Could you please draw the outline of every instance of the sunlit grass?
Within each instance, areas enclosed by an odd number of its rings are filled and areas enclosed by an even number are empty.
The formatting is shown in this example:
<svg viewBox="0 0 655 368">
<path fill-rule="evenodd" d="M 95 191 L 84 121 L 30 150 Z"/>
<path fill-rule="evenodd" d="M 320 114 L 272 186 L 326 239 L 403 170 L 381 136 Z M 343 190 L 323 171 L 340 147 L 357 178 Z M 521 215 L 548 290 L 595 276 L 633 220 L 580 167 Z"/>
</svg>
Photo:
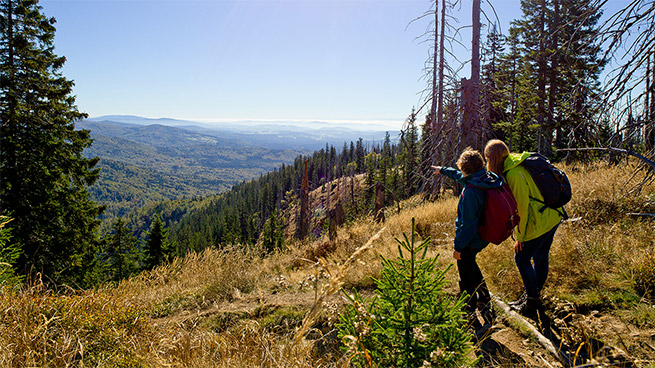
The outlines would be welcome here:
<svg viewBox="0 0 655 368">
<path fill-rule="evenodd" d="M 87 291 L 52 291 L 37 283 L 19 288 L 3 288 L 0 297 L 0 367 L 52 366 L 201 367 L 323 367 L 344 366 L 337 351 L 313 340 L 328 332 L 338 308 L 338 300 L 331 300 L 316 317 L 316 324 L 326 328 L 315 336 L 290 345 L 295 332 L 323 286 L 328 285 L 344 262 L 382 228 L 386 228 L 340 277 L 345 286 L 365 290 L 372 287 L 381 270 L 380 255 L 393 259 L 398 253 L 395 238 L 410 230 L 411 218 L 415 219 L 419 241 L 429 236 L 432 240 L 430 255 L 438 254 L 441 269 L 453 263 L 452 254 L 457 198 L 448 193 L 436 202 L 424 201 L 417 197 L 400 204 L 402 211 L 398 214 L 396 205 L 387 209 L 385 223 L 379 224 L 367 218 L 343 226 L 334 241 L 290 242 L 286 249 L 264 257 L 257 247 L 230 246 L 194 253 L 115 285 Z M 581 310 L 615 311 L 619 317 L 638 326 L 652 326 L 653 308 L 645 301 L 653 301 L 648 286 L 654 276 L 655 227 L 652 219 L 627 215 L 632 212 L 653 212 L 655 189 L 652 184 L 630 193 L 639 177 L 631 178 L 634 169 L 632 165 L 613 166 L 600 163 L 589 166 L 565 167 L 573 186 L 573 198 L 567 209 L 572 218 L 582 219 L 560 225 L 551 250 L 550 271 L 544 294 L 574 303 Z M 489 245 L 477 258 L 491 291 L 505 300 L 516 298 L 522 290 L 522 284 L 513 260 L 513 241 L 509 240 L 500 245 Z M 448 292 L 457 293 L 457 271 L 453 267 L 447 274 Z"/>
</svg>

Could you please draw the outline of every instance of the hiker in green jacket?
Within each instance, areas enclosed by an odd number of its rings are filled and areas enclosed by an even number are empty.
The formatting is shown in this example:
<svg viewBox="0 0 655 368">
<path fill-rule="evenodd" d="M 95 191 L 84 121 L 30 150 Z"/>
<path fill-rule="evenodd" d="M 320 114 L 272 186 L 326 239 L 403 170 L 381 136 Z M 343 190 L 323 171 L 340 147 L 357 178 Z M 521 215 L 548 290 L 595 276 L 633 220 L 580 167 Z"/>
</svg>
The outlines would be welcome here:
<svg viewBox="0 0 655 368">
<path fill-rule="evenodd" d="M 519 153 L 510 153 L 504 142 L 495 139 L 488 142 L 484 151 L 487 162 L 488 170 L 505 177 L 517 203 L 520 221 L 515 230 L 516 241 L 515 248 L 515 261 L 526 290 L 519 300 L 509 304 L 523 315 L 536 320 L 543 311 L 543 307 L 540 296 L 548 275 L 549 253 L 557 227 L 561 221 L 561 215 L 557 210 L 545 207 L 541 202 L 543 197 L 530 174 L 521 164 L 531 154 L 527 152 Z"/>
<path fill-rule="evenodd" d="M 436 174 L 441 174 L 456 181 L 464 187 L 458 203 L 453 257 L 457 260 L 457 265 L 460 279 L 459 284 L 461 293 L 465 292 L 470 296 L 467 303 L 466 310 L 471 324 L 476 330 L 482 327 L 475 314 L 476 309 L 480 310 L 485 324 L 492 324 L 494 316 L 490 303 L 490 294 L 483 276 L 476 260 L 477 254 L 488 245 L 488 242 L 482 239 L 478 232 L 479 221 L 482 216 L 486 189 L 502 186 L 503 182 L 497 175 L 486 170 L 482 156 L 478 151 L 467 148 L 461 155 L 457 162 L 458 169 L 447 167 L 433 166 Z"/>
</svg>

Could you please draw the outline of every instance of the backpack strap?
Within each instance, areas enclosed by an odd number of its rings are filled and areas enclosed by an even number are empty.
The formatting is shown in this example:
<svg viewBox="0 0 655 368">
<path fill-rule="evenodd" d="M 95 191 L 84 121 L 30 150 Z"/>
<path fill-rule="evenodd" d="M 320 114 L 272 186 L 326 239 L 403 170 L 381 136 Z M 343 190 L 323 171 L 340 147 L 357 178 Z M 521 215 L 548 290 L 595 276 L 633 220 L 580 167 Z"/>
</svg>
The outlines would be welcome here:
<svg viewBox="0 0 655 368">
<path fill-rule="evenodd" d="M 569 218 L 569 216 L 564 207 L 562 207 L 555 209 L 554 207 L 554 210 L 558 212 L 563 219 L 564 220 L 570 219 Z M 539 211 L 540 213 L 544 212 L 546 208 L 549 208 L 545 203 L 544 201 L 538 199 L 531 196 L 529 196 L 530 199 L 538 202 L 543 204 L 543 205 Z"/>
</svg>

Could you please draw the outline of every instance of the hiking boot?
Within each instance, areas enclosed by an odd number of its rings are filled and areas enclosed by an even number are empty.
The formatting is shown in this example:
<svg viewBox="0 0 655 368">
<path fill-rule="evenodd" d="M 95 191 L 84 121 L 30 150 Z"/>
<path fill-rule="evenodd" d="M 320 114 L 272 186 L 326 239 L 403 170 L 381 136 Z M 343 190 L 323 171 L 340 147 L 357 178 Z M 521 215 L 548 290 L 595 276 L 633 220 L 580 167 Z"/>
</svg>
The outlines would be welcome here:
<svg viewBox="0 0 655 368">
<path fill-rule="evenodd" d="M 473 332 L 480 330 L 483 326 L 480 322 L 475 312 L 471 313 L 467 313 L 467 320 L 468 321 L 467 326 L 473 330 Z"/>
<path fill-rule="evenodd" d="M 520 306 L 518 312 L 523 316 L 534 320 L 539 321 L 540 314 L 543 313 L 543 306 L 540 299 L 537 298 L 527 297 L 526 302 Z"/>
<path fill-rule="evenodd" d="M 481 314 L 482 318 L 486 326 L 487 325 L 493 325 L 495 321 L 496 317 L 496 316 L 495 312 L 491 306 L 487 306 L 479 312 L 481 312 Z"/>
<path fill-rule="evenodd" d="M 516 311 L 519 311 L 523 304 L 525 304 L 527 300 L 527 295 L 524 291 L 517 300 L 508 303 L 508 306 L 512 309 Z"/>
<path fill-rule="evenodd" d="M 496 317 L 495 312 L 492 306 L 490 298 L 485 302 L 482 302 L 478 301 L 477 304 L 477 308 L 480 312 L 480 313 L 485 325 L 493 325 L 494 322 Z"/>
</svg>

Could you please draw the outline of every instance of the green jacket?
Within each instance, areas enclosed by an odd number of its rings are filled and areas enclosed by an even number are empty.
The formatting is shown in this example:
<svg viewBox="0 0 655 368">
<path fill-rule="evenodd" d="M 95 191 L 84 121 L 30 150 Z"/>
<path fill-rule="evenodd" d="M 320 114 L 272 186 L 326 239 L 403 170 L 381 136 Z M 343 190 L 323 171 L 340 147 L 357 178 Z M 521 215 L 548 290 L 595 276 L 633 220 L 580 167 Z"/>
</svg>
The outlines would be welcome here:
<svg viewBox="0 0 655 368">
<path fill-rule="evenodd" d="M 505 177 L 517 202 L 520 221 L 515 230 L 515 234 L 517 241 L 522 242 L 534 239 L 544 234 L 561 222 L 561 216 L 558 211 L 550 208 L 545 208 L 542 213 L 540 211 L 544 206 L 540 202 L 530 199 L 530 197 L 543 201 L 543 197 L 530 174 L 521 164 L 531 154 L 527 152 L 522 153 L 512 153 L 504 160 L 504 171 Z"/>
<path fill-rule="evenodd" d="M 487 246 L 488 242 L 482 239 L 478 232 L 479 221 L 483 213 L 485 194 L 485 189 L 503 186 L 503 180 L 492 172 L 488 172 L 484 169 L 467 176 L 463 177 L 461 171 L 457 169 L 448 167 L 443 167 L 440 172 L 444 175 L 456 181 L 465 187 L 460 196 L 457 209 L 456 228 L 456 232 L 454 242 L 454 249 L 460 252 L 468 246 L 480 250 Z"/>
</svg>

